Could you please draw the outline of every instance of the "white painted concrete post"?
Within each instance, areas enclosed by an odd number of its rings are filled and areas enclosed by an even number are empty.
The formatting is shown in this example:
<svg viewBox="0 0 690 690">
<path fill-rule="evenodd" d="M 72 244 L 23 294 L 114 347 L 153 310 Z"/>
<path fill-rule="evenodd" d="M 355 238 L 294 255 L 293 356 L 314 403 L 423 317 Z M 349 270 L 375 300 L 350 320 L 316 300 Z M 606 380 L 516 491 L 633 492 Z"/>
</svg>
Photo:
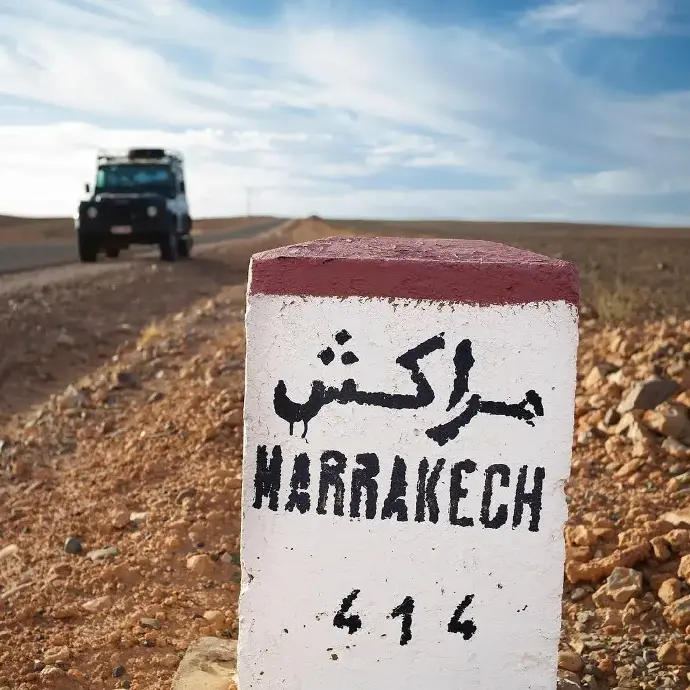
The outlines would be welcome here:
<svg viewBox="0 0 690 690">
<path fill-rule="evenodd" d="M 451 240 L 332 238 L 270 251 L 253 257 L 248 288 L 241 591 L 238 676 L 241 690 L 447 690 L 470 689 L 549 690 L 555 689 L 564 555 L 563 528 L 567 513 L 563 485 L 569 474 L 576 370 L 578 279 L 573 265 L 494 243 Z"/>
</svg>

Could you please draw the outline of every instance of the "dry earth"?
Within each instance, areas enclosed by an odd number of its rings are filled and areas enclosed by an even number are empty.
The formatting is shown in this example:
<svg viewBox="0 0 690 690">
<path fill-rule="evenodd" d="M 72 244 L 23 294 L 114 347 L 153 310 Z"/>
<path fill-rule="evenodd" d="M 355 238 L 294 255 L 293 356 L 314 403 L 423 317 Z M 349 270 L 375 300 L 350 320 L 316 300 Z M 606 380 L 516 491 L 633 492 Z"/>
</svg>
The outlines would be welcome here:
<svg viewBox="0 0 690 690">
<path fill-rule="evenodd" d="M 253 251 L 335 233 L 316 218 L 261 239 L 231 242 L 207 256 L 171 266 L 152 261 L 100 275 L 10 291 L 0 313 L 0 425 L 0 690 L 47 688 L 168 688 L 185 649 L 200 636 L 236 637 L 244 338 L 242 325 L 247 261 Z M 513 242 L 579 260 L 584 274 L 597 262 L 607 284 L 639 287 L 632 310 L 618 307 L 616 292 L 593 286 L 582 311 L 572 477 L 566 488 L 569 504 L 559 686 L 560 690 L 690 687 L 690 320 L 672 314 L 686 303 L 684 239 L 643 239 L 644 252 L 625 234 L 619 239 L 564 235 L 548 238 L 522 230 Z M 674 274 L 656 267 L 671 258 Z M 431 232 L 408 227 L 395 232 Z M 512 241 L 504 227 L 500 239 Z"/>
<path fill-rule="evenodd" d="M 684 278 L 690 274 L 690 228 L 648 228 L 629 226 L 590 225 L 546 222 L 536 223 L 421 221 L 415 222 L 327 221 L 329 225 L 337 231 L 344 227 L 365 233 L 444 237 L 459 237 L 494 240 L 574 262 L 579 266 L 583 296 L 605 320 L 638 320 L 640 306 L 644 307 L 644 318 L 663 318 L 670 315 L 690 319 L 689 283 Z"/>
</svg>

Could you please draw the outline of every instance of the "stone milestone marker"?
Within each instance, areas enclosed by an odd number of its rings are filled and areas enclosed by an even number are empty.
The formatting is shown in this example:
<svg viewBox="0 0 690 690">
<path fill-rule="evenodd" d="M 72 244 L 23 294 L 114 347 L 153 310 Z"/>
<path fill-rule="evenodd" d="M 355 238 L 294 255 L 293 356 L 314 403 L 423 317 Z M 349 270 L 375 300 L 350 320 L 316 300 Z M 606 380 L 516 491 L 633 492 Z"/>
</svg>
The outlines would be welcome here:
<svg viewBox="0 0 690 690">
<path fill-rule="evenodd" d="M 248 287 L 241 586 L 238 673 L 240 690 L 496 690 L 554 690 L 556 678 L 564 555 L 563 528 L 567 513 L 563 485 L 569 474 L 576 372 L 578 276 L 572 264 L 489 242 L 433 239 L 332 238 L 269 251 L 253 256 Z"/>
</svg>

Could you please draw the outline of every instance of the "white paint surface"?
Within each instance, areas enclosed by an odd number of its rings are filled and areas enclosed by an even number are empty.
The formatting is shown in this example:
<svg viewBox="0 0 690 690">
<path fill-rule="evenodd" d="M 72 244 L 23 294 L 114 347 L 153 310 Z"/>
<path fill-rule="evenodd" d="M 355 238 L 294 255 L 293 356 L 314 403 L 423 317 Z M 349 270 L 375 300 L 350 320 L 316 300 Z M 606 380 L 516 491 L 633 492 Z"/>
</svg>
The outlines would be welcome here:
<svg viewBox="0 0 690 690">
<path fill-rule="evenodd" d="M 555 687 L 564 553 L 562 531 L 567 512 L 563 491 L 570 467 L 577 338 L 576 309 L 564 302 L 485 307 L 407 300 L 313 298 L 254 295 L 248 303 L 242 551 L 243 580 L 240 603 L 239 690 L 447 690 L 497 688 L 551 690 Z M 339 387 L 344 379 L 354 378 L 362 391 L 415 392 L 408 372 L 394 362 L 401 353 L 444 331 L 446 347 L 419 361 L 437 399 L 423 410 L 397 410 L 331 403 L 310 423 L 307 438 L 301 440 L 302 424 L 296 424 L 294 437 L 273 409 L 275 383 L 282 378 L 293 401 L 306 401 L 314 378 Z M 424 434 L 426 428 L 449 420 L 463 410 L 472 392 L 489 400 L 519 402 L 530 388 L 538 391 L 546 413 L 531 427 L 521 420 L 480 414 L 442 449 Z M 374 520 L 349 518 L 350 474 L 357 453 L 376 453 L 380 461 L 378 515 Z M 522 465 L 546 468 L 539 532 L 528 531 L 529 506 L 518 529 L 510 527 L 517 472 Z M 253 508 L 257 445 L 282 446 L 283 460 L 279 510 Z M 321 452 L 336 449 L 347 456 L 344 517 L 334 516 L 331 490 L 327 515 L 316 514 Z M 438 523 L 414 522 L 418 462 L 423 458 L 447 460 L 437 488 L 440 516 Z M 500 503 L 512 504 L 507 525 L 491 530 L 478 523 L 486 466 L 499 462 L 511 467 L 510 488 L 495 488 L 492 510 Z M 406 459 L 408 522 L 380 519 L 395 454 Z M 312 507 L 306 514 L 285 511 L 294 457 L 305 451 L 310 458 Z M 469 458 L 478 468 L 462 480 L 468 494 L 460 503 L 460 514 L 474 517 L 474 527 L 453 526 L 448 519 L 450 465 Z M 471 339 L 475 363 L 469 376 L 469 392 L 455 410 L 446 411 L 454 376 L 453 357 L 458 341 Z M 475 595 L 462 620 L 472 618 L 478 630 L 470 640 L 446 631 L 449 620 L 467 593 Z M 349 612 L 361 616 L 362 627 L 352 635 L 332 623 L 344 597 L 356 589 L 361 590 Z M 407 595 L 415 600 L 410 642 L 400 646 L 401 619 L 388 617 Z M 316 356 L 325 346 L 332 346 L 337 358 L 327 367 Z M 338 357 L 345 349 L 355 352 L 360 362 L 345 367 Z M 332 336 L 345 328 L 353 338 L 341 349 Z"/>
</svg>

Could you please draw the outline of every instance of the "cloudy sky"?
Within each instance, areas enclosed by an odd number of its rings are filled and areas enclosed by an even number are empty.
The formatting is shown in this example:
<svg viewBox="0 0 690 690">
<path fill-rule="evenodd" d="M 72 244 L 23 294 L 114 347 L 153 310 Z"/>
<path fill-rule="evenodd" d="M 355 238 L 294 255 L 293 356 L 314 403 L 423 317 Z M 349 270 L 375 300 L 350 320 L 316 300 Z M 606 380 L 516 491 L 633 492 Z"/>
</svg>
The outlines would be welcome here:
<svg viewBox="0 0 690 690">
<path fill-rule="evenodd" d="M 246 213 L 247 187 L 252 189 L 252 212 L 289 216 L 315 213 L 328 217 L 530 218 L 690 225 L 690 0 L 308 0 L 284 3 L 277 0 L 0 0 L 0 213 L 31 215 L 72 215 L 86 181 L 93 180 L 96 149 L 144 145 L 172 146 L 185 152 L 192 213 L 195 217 Z"/>
</svg>

